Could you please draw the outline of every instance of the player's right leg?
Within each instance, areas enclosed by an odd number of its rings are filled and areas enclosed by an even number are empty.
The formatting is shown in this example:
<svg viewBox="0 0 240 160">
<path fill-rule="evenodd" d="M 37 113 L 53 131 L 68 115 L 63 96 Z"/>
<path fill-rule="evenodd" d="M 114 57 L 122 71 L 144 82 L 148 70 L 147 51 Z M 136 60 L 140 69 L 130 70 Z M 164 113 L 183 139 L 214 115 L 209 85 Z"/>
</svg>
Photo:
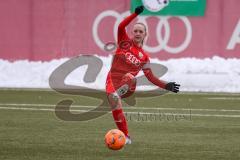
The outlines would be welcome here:
<svg viewBox="0 0 240 160">
<path fill-rule="evenodd" d="M 115 122 L 119 130 L 120 130 L 125 134 L 126 140 L 126 144 L 131 144 L 131 140 L 129 135 L 128 132 L 128 127 L 126 119 L 122 109 L 122 107 L 121 98 L 116 94 L 112 93 L 108 95 L 108 100 L 112 110 L 112 114 Z"/>
<path fill-rule="evenodd" d="M 131 140 L 128 134 L 128 127 L 127 122 L 125 116 L 123 112 L 122 106 L 121 99 L 117 94 L 116 92 L 114 93 L 112 93 L 108 94 L 108 100 L 111 107 L 112 113 L 112 115 L 117 126 L 119 130 L 120 130 L 125 134 L 126 138 L 126 144 L 131 144 Z"/>
<path fill-rule="evenodd" d="M 111 78 L 108 78 L 106 84 L 106 88 L 108 101 L 111 107 L 113 117 L 116 124 L 119 130 L 120 130 L 125 134 L 126 138 L 126 144 L 131 144 L 131 140 L 129 135 L 128 134 L 128 127 L 127 122 L 125 116 L 123 112 L 122 106 L 121 97 L 127 97 L 131 95 L 135 90 L 136 86 L 136 79 L 130 74 L 126 74 L 118 85 L 120 85 L 120 87 L 119 88 L 114 86 L 113 85 Z M 116 87 L 117 89 L 117 90 L 115 89 Z"/>
</svg>

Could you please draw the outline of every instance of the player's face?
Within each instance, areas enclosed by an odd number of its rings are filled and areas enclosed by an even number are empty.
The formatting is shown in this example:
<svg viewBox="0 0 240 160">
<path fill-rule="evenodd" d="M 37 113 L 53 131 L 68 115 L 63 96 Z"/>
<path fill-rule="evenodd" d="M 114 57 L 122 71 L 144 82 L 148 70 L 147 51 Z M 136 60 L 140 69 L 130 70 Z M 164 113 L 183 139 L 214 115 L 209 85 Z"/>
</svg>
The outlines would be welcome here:
<svg viewBox="0 0 240 160">
<path fill-rule="evenodd" d="M 142 43 L 142 42 L 146 36 L 146 32 L 145 27 L 141 24 L 135 24 L 133 28 L 133 34 L 132 32 L 133 36 L 133 39 L 135 43 L 138 43 L 136 44 Z"/>
</svg>

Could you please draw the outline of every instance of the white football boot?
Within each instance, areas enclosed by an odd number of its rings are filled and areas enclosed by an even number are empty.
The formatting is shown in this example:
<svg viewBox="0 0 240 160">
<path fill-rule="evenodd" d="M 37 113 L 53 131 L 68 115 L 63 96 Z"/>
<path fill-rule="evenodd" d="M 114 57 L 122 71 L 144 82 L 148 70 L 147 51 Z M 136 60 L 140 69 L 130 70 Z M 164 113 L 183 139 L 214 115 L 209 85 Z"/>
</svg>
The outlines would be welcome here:
<svg viewBox="0 0 240 160">
<path fill-rule="evenodd" d="M 125 144 L 131 144 L 132 142 L 130 138 L 131 137 L 125 136 L 126 139 Z"/>
</svg>

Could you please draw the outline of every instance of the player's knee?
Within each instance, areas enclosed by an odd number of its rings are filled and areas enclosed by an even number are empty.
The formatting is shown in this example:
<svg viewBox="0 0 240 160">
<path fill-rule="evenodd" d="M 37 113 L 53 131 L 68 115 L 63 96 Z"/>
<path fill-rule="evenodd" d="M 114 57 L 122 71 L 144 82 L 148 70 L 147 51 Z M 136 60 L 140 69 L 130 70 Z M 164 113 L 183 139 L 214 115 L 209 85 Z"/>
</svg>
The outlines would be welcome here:
<svg viewBox="0 0 240 160">
<path fill-rule="evenodd" d="M 120 97 L 116 94 L 112 93 L 108 95 L 108 100 L 110 104 L 111 108 L 112 109 L 116 109 L 120 107 L 119 102 L 120 104 Z"/>
</svg>

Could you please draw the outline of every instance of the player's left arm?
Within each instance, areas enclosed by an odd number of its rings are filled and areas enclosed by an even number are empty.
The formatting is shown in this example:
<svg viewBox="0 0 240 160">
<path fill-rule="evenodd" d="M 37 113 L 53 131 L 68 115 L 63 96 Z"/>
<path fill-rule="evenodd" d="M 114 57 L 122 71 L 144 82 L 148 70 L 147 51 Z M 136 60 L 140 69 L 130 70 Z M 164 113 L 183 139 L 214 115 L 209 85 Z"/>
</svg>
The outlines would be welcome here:
<svg viewBox="0 0 240 160">
<path fill-rule="evenodd" d="M 118 44 L 122 42 L 124 40 L 129 39 L 125 29 L 128 24 L 140 14 L 143 12 L 144 8 L 143 6 L 139 6 L 135 8 L 135 12 L 131 14 L 131 15 L 127 17 L 122 21 L 121 22 L 118 27 L 118 35 L 117 33 L 118 37 L 117 35 L 118 39 Z"/>
<path fill-rule="evenodd" d="M 143 69 L 142 69 L 147 79 L 155 85 L 161 88 L 171 91 L 176 93 L 180 91 L 179 90 L 180 85 L 175 82 L 166 82 L 159 79 L 154 75 L 150 67 L 149 62 L 147 62 L 143 67 Z"/>
</svg>

